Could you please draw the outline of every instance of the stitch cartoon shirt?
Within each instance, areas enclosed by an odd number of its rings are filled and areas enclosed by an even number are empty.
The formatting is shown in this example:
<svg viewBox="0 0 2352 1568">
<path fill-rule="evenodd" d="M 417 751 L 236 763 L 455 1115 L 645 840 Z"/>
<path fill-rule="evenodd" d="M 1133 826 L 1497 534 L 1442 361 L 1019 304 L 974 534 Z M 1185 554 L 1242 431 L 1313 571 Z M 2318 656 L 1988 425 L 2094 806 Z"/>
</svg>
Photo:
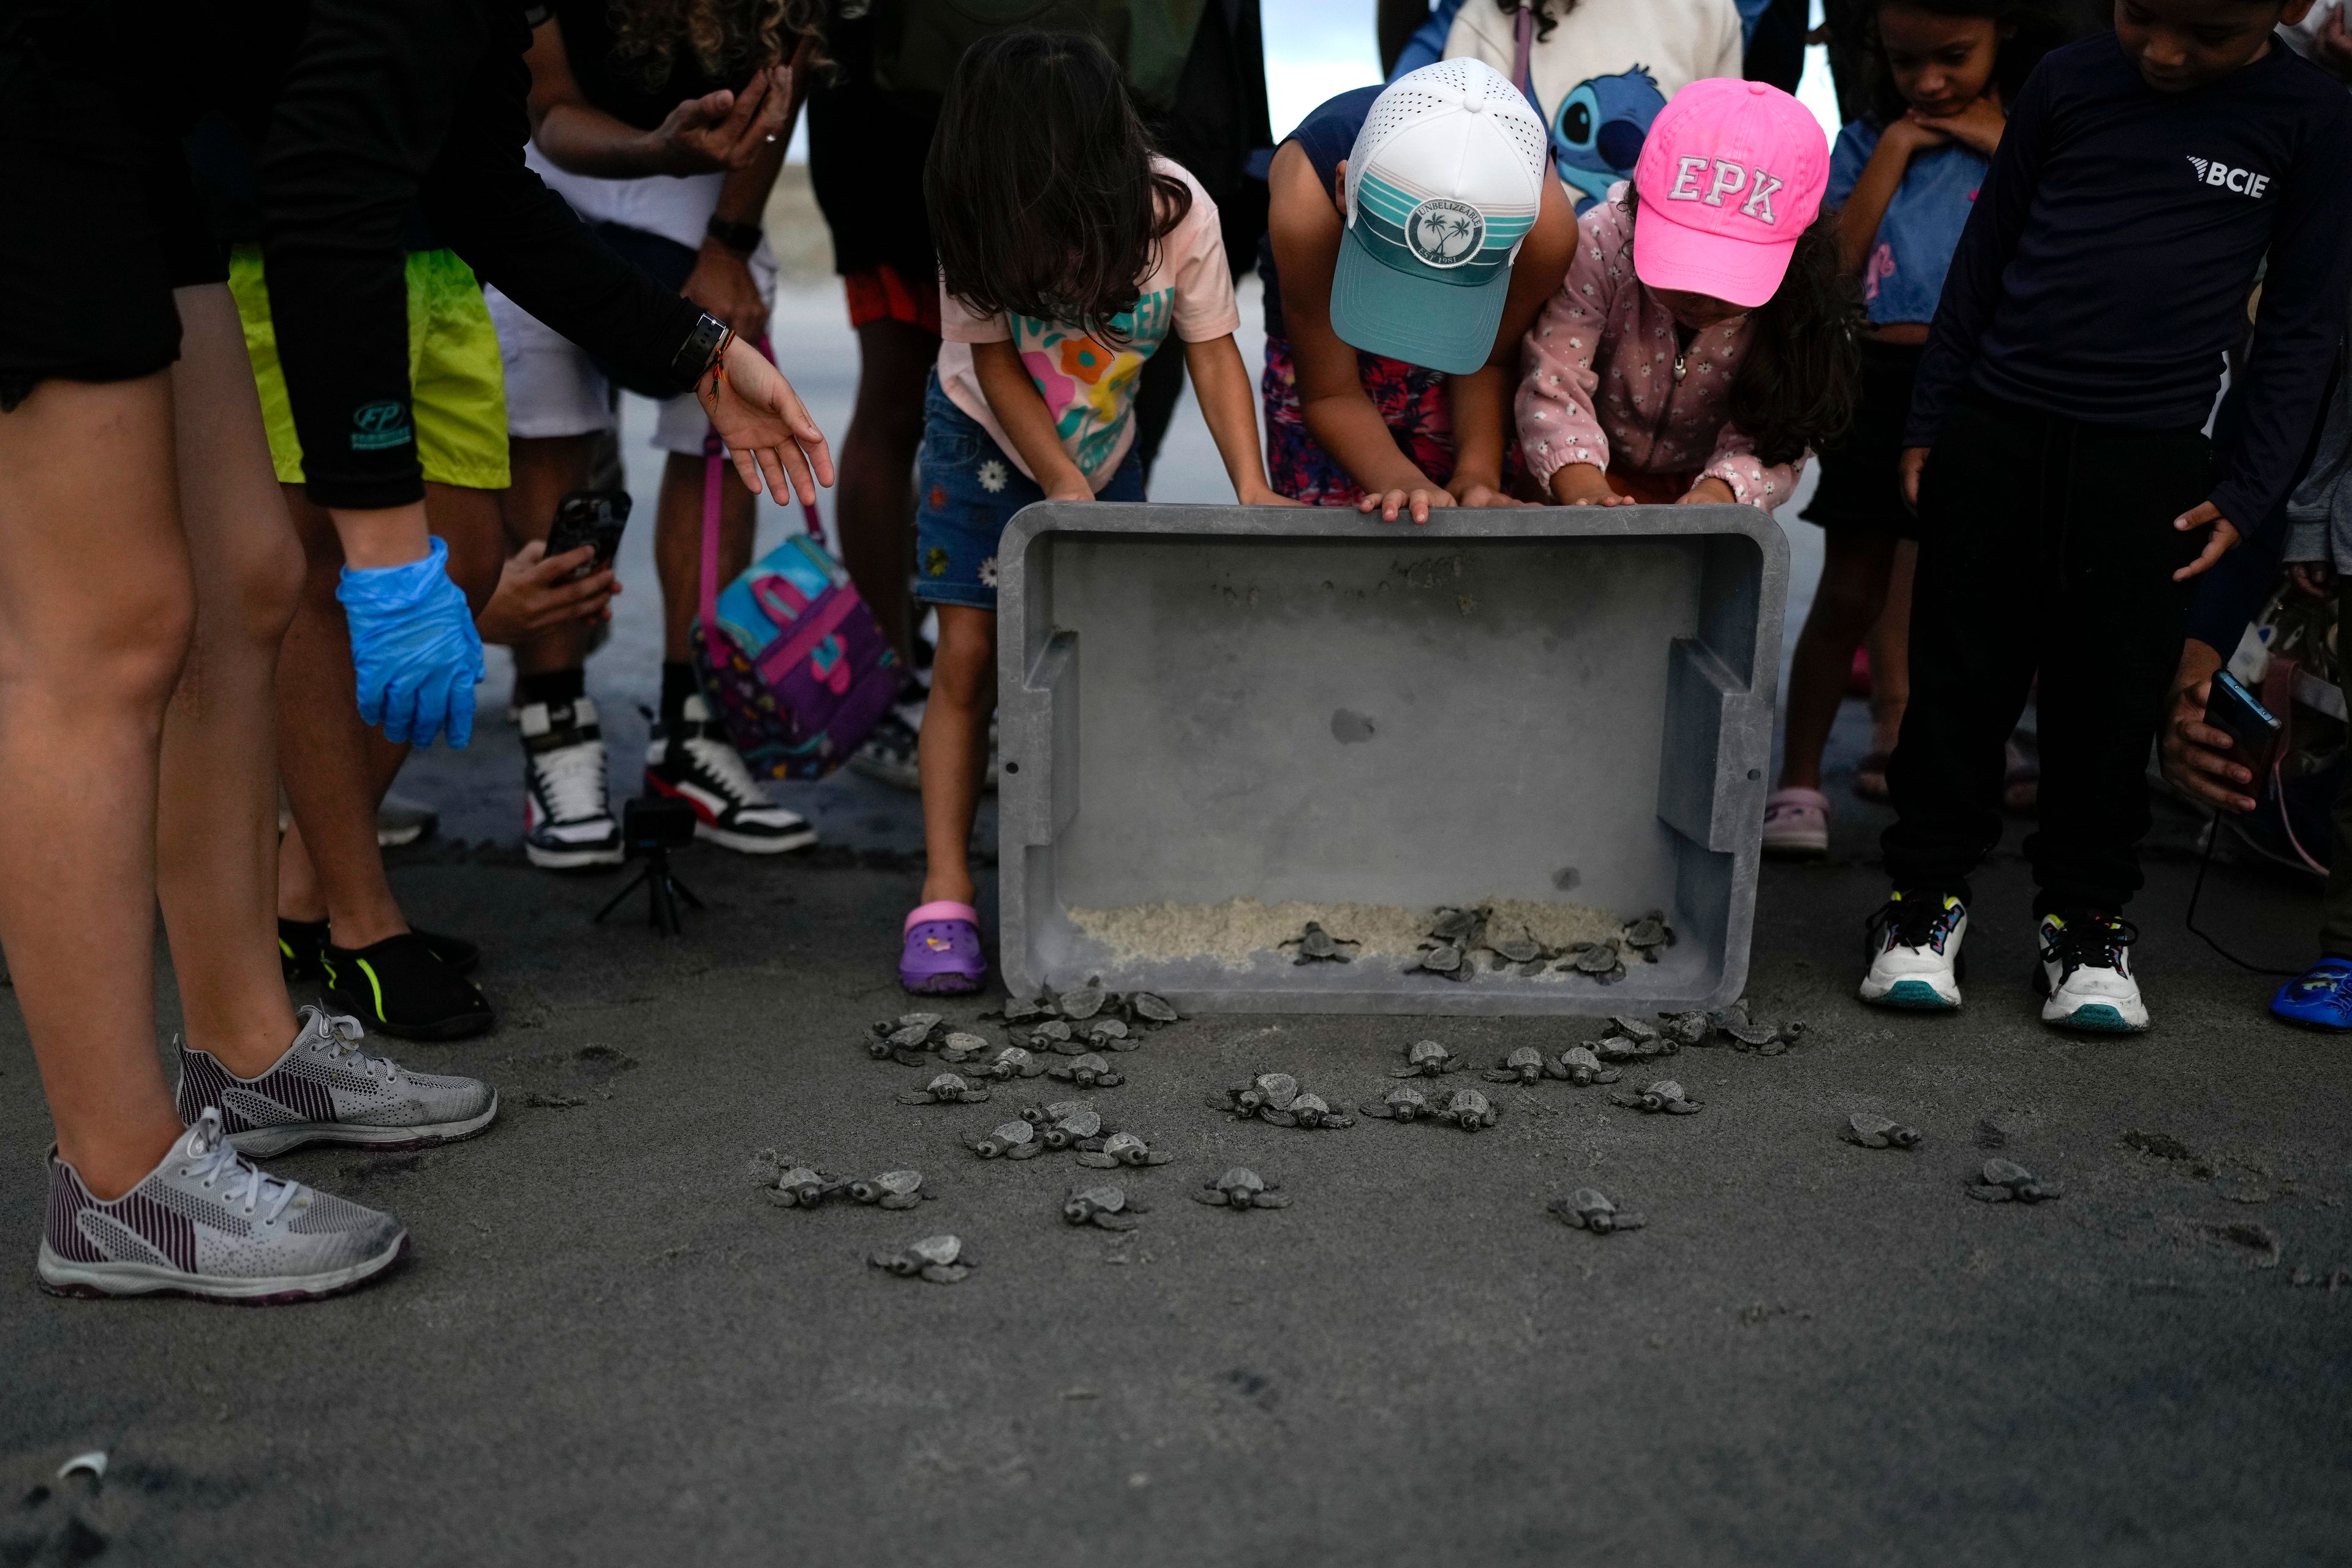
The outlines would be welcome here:
<svg viewBox="0 0 2352 1568">
<path fill-rule="evenodd" d="M 1956 142 L 1925 150 L 1913 156 L 1878 227 L 1864 266 L 1864 283 L 1867 317 L 1874 323 L 1931 322 L 1950 262 L 1990 163 L 1979 153 Z M 1849 198 L 1877 145 L 1884 127 L 1859 119 L 1843 128 L 1832 151 L 1824 208 L 1839 207 Z"/>
<path fill-rule="evenodd" d="M 1617 183 L 1632 176 L 1650 125 L 1667 99 L 1696 79 L 1742 76 L 1744 29 L 1735 0 L 1581 0 L 1544 35 L 1531 37 L 1528 68 L 1535 106 L 1549 128 L 1555 171 L 1582 215 Z M 1443 57 L 1479 58 L 1508 77 L 1515 67 L 1517 16 L 1488 0 L 1454 0 Z"/>
<path fill-rule="evenodd" d="M 978 422 L 1024 475 L 1030 471 L 986 402 L 975 373 L 971 344 L 1012 340 L 1055 424 L 1064 447 L 1098 493 L 1109 480 L 1134 441 L 1133 403 L 1142 364 L 1172 335 L 1183 342 L 1209 341 L 1235 332 L 1241 322 L 1213 203 L 1190 173 L 1168 159 L 1154 159 L 1157 170 L 1181 178 L 1192 195 L 1186 217 L 1160 244 L 1136 304 L 1111 322 L 1122 341 L 1104 343 L 1075 326 L 1019 316 L 979 317 L 941 289 L 942 345 L 936 368 L 942 389 L 956 406 Z"/>
</svg>

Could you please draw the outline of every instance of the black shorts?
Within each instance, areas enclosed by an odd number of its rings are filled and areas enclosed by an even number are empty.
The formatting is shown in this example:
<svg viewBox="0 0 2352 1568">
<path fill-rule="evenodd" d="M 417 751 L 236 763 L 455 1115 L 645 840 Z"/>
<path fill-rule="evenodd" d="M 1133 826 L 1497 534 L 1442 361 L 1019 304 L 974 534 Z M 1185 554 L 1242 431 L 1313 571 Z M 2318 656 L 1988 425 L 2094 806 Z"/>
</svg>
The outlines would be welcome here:
<svg viewBox="0 0 2352 1568">
<path fill-rule="evenodd" d="M 1900 494 L 1899 464 L 1914 384 L 1925 346 L 1890 343 L 1866 337 L 1861 341 L 1861 388 L 1853 422 L 1846 433 L 1817 453 L 1822 473 L 1814 494 L 1801 516 L 1829 530 L 1845 529 L 1916 539 L 1918 523 Z"/>
<path fill-rule="evenodd" d="M 13 409 L 45 378 L 109 383 L 148 375 L 173 363 L 178 356 L 181 326 L 172 291 L 176 287 L 226 280 L 226 261 L 193 189 L 185 160 L 175 140 L 122 132 L 100 138 L 61 139 L 17 121 L 0 130 L 0 411 Z"/>
<path fill-rule="evenodd" d="M 933 100 L 883 91 L 872 80 L 872 17 L 863 16 L 829 25 L 826 43 L 841 73 L 837 81 L 817 85 L 807 103 L 811 187 L 832 236 L 836 272 L 845 277 L 887 265 L 909 280 L 930 279 L 938 269 L 923 190 L 923 174 L 940 108 Z"/>
</svg>

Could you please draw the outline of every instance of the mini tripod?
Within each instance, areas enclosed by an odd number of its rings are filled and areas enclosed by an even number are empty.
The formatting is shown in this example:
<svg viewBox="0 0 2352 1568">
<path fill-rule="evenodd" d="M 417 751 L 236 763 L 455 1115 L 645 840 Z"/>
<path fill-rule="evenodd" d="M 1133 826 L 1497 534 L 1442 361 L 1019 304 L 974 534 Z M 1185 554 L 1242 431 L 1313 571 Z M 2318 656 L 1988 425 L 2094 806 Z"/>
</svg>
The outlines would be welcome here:
<svg viewBox="0 0 2352 1568">
<path fill-rule="evenodd" d="M 688 802 L 655 795 L 644 795 L 625 802 L 623 818 L 625 856 L 645 862 L 636 876 L 593 916 L 591 923 L 599 923 L 641 886 L 647 888 L 649 924 L 662 936 L 682 933 L 678 899 L 698 911 L 705 907 L 697 895 L 677 878 L 670 866 L 669 852 L 693 843 L 697 817 Z"/>
</svg>

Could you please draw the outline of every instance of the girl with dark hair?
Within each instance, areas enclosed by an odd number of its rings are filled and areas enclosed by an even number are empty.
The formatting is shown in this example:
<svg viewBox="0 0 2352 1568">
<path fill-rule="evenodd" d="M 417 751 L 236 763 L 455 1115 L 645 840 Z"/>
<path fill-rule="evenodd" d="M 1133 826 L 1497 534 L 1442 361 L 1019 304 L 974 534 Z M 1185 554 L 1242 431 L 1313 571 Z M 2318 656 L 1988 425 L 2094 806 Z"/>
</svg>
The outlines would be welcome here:
<svg viewBox="0 0 2352 1568">
<path fill-rule="evenodd" d="M 1870 11 L 1864 81 L 1872 107 L 1841 132 L 1832 155 L 1828 202 L 1836 211 L 1837 259 L 1844 276 L 1860 279 L 1869 326 L 1860 346 L 1864 394 L 1855 427 L 1823 450 L 1821 483 L 1803 516 L 1824 528 L 1826 553 L 1819 587 L 1795 649 L 1788 690 L 1788 728 L 1781 776 L 1766 806 L 1763 847 L 1775 855 L 1811 857 L 1827 853 L 1830 803 L 1821 788 L 1822 756 L 1853 666 L 1855 647 L 1868 637 L 1873 743 L 1856 773 L 1855 790 L 1867 798 L 1885 799 L 1885 772 L 1907 700 L 1907 623 L 1917 523 L 1898 492 L 1897 467 L 1914 378 L 1951 257 L 2005 123 L 2004 110 L 2043 53 L 2064 37 L 2062 26 L 2019 0 L 1882 0 Z"/>
<path fill-rule="evenodd" d="M 1580 244 L 1564 282 L 1530 331 L 1517 405 L 1518 437 L 1533 477 L 1554 500 L 1566 504 L 1742 502 L 1769 511 L 1790 499 L 1808 449 L 1837 435 L 1850 421 L 1857 391 L 1851 291 L 1837 276 L 1834 226 L 1816 216 L 1826 180 L 1827 147 L 1819 127 L 1792 97 L 1765 84 L 1716 78 L 1690 85 L 1658 114 L 1631 185 L 1621 185 L 1579 220 Z"/>
<path fill-rule="evenodd" d="M 995 701 L 997 542 L 1021 509 L 1038 500 L 1143 500 L 1133 402 L 1143 363 L 1172 338 L 1181 341 L 1196 395 L 1241 504 L 1283 504 L 1265 482 L 1248 375 L 1232 335 L 1240 323 L 1214 205 L 1189 172 L 1155 153 L 1109 55 L 1090 37 L 1013 31 L 980 41 L 966 53 L 946 95 L 925 174 L 927 205 L 940 261 L 942 346 L 928 392 L 918 470 L 918 596 L 938 607 L 939 642 L 919 753 L 929 866 L 920 904 L 905 920 L 900 975 L 908 991 L 943 995 L 977 990 L 985 973 L 967 856 Z"/>
</svg>

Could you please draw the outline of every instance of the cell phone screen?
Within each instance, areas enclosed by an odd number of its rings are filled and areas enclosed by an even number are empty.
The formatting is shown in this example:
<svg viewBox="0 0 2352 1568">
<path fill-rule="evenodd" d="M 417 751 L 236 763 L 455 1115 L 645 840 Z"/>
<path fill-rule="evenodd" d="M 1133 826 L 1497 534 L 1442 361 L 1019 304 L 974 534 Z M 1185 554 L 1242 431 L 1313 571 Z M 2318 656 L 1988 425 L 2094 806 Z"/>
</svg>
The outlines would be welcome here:
<svg viewBox="0 0 2352 1568">
<path fill-rule="evenodd" d="M 2226 670 L 2213 678 L 2203 720 L 2210 726 L 2231 735 L 2234 742 L 2231 758 L 2253 770 L 2258 782 L 2271 769 L 2283 731 L 2282 722 L 2258 701 L 2243 685 Z"/>
</svg>

